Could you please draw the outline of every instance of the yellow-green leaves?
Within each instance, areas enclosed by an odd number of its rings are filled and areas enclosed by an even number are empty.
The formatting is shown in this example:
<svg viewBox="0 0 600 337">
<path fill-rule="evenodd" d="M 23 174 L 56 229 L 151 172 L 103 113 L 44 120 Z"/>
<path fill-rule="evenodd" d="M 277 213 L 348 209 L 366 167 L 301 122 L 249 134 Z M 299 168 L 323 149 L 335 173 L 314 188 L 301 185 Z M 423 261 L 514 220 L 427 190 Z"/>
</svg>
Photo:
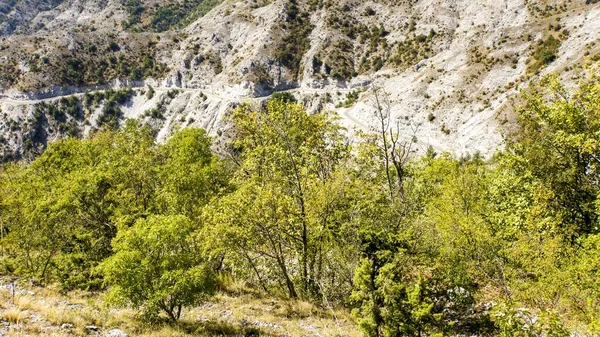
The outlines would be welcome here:
<svg viewBox="0 0 600 337">
<path fill-rule="evenodd" d="M 158 214 L 183 215 L 196 220 L 207 202 L 227 186 L 227 172 L 209 148 L 211 141 L 203 130 L 190 128 L 180 132 L 164 145 L 156 144 L 150 130 L 134 121 L 128 121 L 122 130 L 99 132 L 87 140 L 65 139 L 51 144 L 44 154 L 29 165 L 13 165 L 3 172 L 1 196 L 4 205 L 0 210 L 6 235 L 4 241 L 8 260 L 20 267 L 16 273 L 46 282 L 59 281 L 65 289 L 78 288 L 97 289 L 102 286 L 102 278 L 95 270 L 96 264 L 112 254 L 111 239 L 115 237 L 119 228 L 127 228 L 141 218 Z"/>
<path fill-rule="evenodd" d="M 333 221 L 338 215 L 344 199 L 337 170 L 350 153 L 340 129 L 327 114 L 308 115 L 302 106 L 277 99 L 268 101 L 265 110 L 256 110 L 243 106 L 234 111 L 231 117 L 236 138 L 231 145 L 230 156 L 238 166 L 235 178 L 237 190 L 215 202 L 214 207 L 207 215 L 219 230 L 217 239 L 237 255 L 230 263 L 244 267 L 244 273 L 261 287 L 269 291 L 281 291 L 292 297 L 305 297 L 320 296 L 326 287 L 331 287 L 325 278 L 335 279 L 337 271 L 330 258 L 336 252 L 332 241 L 337 234 L 340 226 Z M 339 199 L 329 199 L 337 194 Z"/>
<path fill-rule="evenodd" d="M 146 318 L 153 318 L 160 312 L 166 313 L 171 320 L 175 321 L 180 318 L 182 308 L 195 303 L 202 297 L 210 294 L 215 289 L 214 273 L 194 234 L 196 227 L 189 219 L 181 215 L 166 216 L 152 216 L 146 219 L 137 220 L 133 227 L 121 229 L 113 242 L 114 254 L 101 264 L 108 284 L 113 285 L 112 292 L 120 299 L 137 307 L 143 307 Z"/>
</svg>

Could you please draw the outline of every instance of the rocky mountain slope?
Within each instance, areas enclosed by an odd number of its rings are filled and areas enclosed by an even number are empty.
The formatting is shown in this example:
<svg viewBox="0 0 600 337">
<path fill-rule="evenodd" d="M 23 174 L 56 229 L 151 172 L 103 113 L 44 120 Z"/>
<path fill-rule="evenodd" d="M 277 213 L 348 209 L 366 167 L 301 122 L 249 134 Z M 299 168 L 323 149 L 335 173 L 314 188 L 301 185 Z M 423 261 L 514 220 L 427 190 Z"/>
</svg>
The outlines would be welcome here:
<svg viewBox="0 0 600 337">
<path fill-rule="evenodd" d="M 138 118 L 156 129 L 158 140 L 166 139 L 172 130 L 192 125 L 207 128 L 212 135 L 221 135 L 227 126 L 223 118 L 237 104 L 263 100 L 275 91 L 289 91 L 312 112 L 335 110 L 346 127 L 367 130 L 376 126 L 374 92 L 376 88 L 404 140 L 414 142 L 416 151 L 424 151 L 429 147 L 459 155 L 478 152 L 488 155 L 502 145 L 502 130 L 513 121 L 513 100 L 528 83 L 549 72 L 561 71 L 567 79 L 576 80 L 579 69 L 600 58 L 600 2 L 593 0 L 505 0 L 501 1 L 431 0 L 324 1 L 320 0 L 80 0 L 49 1 L 1 0 L 0 5 L 0 131 L 3 158 L 26 158 L 42 151 L 48 141 L 67 136 L 84 136 L 96 128 L 117 126 L 126 118 Z M 132 90 L 105 91 L 126 86 Z"/>
</svg>

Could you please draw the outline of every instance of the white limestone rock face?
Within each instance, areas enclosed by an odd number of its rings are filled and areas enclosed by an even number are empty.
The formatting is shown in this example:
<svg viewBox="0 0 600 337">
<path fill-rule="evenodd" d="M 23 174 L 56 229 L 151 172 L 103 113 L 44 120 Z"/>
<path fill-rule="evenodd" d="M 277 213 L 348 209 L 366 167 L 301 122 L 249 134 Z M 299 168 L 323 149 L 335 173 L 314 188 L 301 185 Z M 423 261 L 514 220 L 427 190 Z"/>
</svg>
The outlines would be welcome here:
<svg viewBox="0 0 600 337">
<path fill-rule="evenodd" d="M 369 130 L 377 126 L 374 116 L 373 87 L 384 90 L 392 118 L 403 138 L 414 143 L 416 152 L 424 152 L 429 147 L 459 155 L 478 153 L 489 155 L 503 146 L 502 130 L 514 120 L 512 102 L 521 90 L 547 73 L 563 71 L 566 81 L 574 81 L 578 68 L 600 53 L 600 3 L 589 4 L 584 0 L 565 1 L 481 0 L 336 1 L 329 7 L 311 7 L 311 0 L 297 0 L 299 13 L 306 12 L 306 24 L 311 23 L 296 71 L 283 65 L 278 56 L 286 39 L 296 41 L 287 12 L 290 6 L 289 0 L 243 1 L 225 0 L 203 16 L 183 27 L 160 33 L 146 29 L 139 32 L 123 30 L 121 23 L 129 17 L 126 9 L 119 0 L 69 0 L 45 7 L 17 6 L 10 13 L 12 28 L 8 29 L 4 20 L 0 57 L 4 64 L 14 64 L 15 74 L 0 73 L 0 129 L 4 151 L 22 152 L 26 140 L 35 132 L 45 133 L 48 141 L 65 136 L 44 124 L 35 129 L 26 124 L 41 101 L 52 103 L 64 96 L 75 95 L 82 98 L 85 90 L 130 86 L 136 90 L 136 95 L 122 107 L 122 118 L 136 118 L 156 128 L 158 141 L 163 141 L 179 128 L 194 126 L 205 127 L 212 136 L 220 136 L 227 127 L 224 117 L 234 107 L 245 102 L 258 104 L 275 91 L 289 90 L 312 113 L 333 109 L 340 117 L 340 122 L 349 129 Z M 131 81 L 112 81 L 105 85 L 64 86 L 60 82 L 60 73 L 36 69 L 29 56 L 49 57 L 51 64 L 58 64 L 65 55 L 80 55 L 91 43 L 99 47 L 98 58 L 133 54 L 152 51 L 155 62 L 163 64 L 167 70 L 157 77 Z M 556 59 L 538 74 L 528 74 L 528 63 L 539 42 L 551 35 L 561 40 Z M 102 108 L 101 104 L 87 120 L 79 122 L 84 136 L 93 128 Z M 398 60 L 398 51 L 401 45 L 409 45 L 417 55 L 409 60 Z M 347 93 L 361 89 L 358 102 L 341 108 Z M 107 51 L 106 46 L 110 40 L 119 42 L 120 51 Z M 170 1 L 141 0 L 144 6 L 164 5 Z M 160 118 L 149 117 L 147 112 L 160 105 Z M 157 92 L 151 99 L 144 94 L 149 85 Z M 333 74 L 342 69 L 350 76 L 342 78 Z M 172 98 L 167 93 L 175 88 L 182 90 Z M 381 28 L 378 39 L 372 34 Z M 379 57 L 381 65 L 374 66 Z"/>
</svg>

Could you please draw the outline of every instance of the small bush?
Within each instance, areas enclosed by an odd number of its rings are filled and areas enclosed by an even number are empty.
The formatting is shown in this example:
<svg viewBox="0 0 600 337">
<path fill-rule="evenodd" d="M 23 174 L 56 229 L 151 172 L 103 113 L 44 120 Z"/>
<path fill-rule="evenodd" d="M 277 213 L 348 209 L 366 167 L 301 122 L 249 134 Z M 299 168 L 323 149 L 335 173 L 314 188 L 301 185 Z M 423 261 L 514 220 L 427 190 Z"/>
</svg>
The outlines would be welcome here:
<svg viewBox="0 0 600 337">
<path fill-rule="evenodd" d="M 371 7 L 367 7 L 366 9 L 365 7 L 364 14 L 366 16 L 372 16 L 376 14 L 375 9 L 374 11 Z"/>
<path fill-rule="evenodd" d="M 273 100 L 277 100 L 281 101 L 285 103 L 296 103 L 297 101 L 296 99 L 291 93 L 287 92 L 276 92 L 272 94 L 270 99 Z"/>
<path fill-rule="evenodd" d="M 173 99 L 179 95 L 180 91 L 179 89 L 171 89 L 167 92 L 167 96 L 171 99 Z"/>
<path fill-rule="evenodd" d="M 154 216 L 139 220 L 130 228 L 122 229 L 113 241 L 115 253 L 103 263 L 103 269 L 108 283 L 114 286 L 111 295 L 112 300 L 122 304 L 130 304 L 136 307 L 143 307 L 146 318 L 156 318 L 160 312 L 165 312 L 172 321 L 177 321 L 180 317 L 182 308 L 195 303 L 204 296 L 212 293 L 215 287 L 215 279 L 211 270 L 204 262 L 205 260 L 197 241 L 192 234 L 195 226 L 186 216 Z"/>
<path fill-rule="evenodd" d="M 85 66 L 83 62 L 79 59 L 74 57 L 71 57 L 66 59 L 64 68 L 61 69 L 61 79 L 65 84 L 72 85 L 82 85 L 84 82 L 84 76 Z"/>
<path fill-rule="evenodd" d="M 360 95 L 364 90 L 362 89 L 357 89 L 359 90 L 354 90 L 346 94 L 345 101 L 341 103 L 336 106 L 338 108 L 346 108 L 350 107 L 355 104 L 357 100 L 358 100 Z"/>
<path fill-rule="evenodd" d="M 536 73 L 551 63 L 556 59 L 558 50 L 562 42 L 551 35 L 544 40 L 540 42 L 534 51 L 529 61 L 529 65 L 527 71 L 529 73 Z"/>
<path fill-rule="evenodd" d="M 440 130 L 446 135 L 449 135 L 451 132 L 451 130 L 446 127 L 445 123 L 441 126 Z"/>
<path fill-rule="evenodd" d="M 109 49 L 114 52 L 116 52 L 120 50 L 120 46 L 113 40 L 112 39 L 109 43 Z"/>
<path fill-rule="evenodd" d="M 148 87 L 148 91 L 146 93 L 146 98 L 149 100 L 153 98 L 155 93 L 155 91 L 149 84 Z"/>
</svg>

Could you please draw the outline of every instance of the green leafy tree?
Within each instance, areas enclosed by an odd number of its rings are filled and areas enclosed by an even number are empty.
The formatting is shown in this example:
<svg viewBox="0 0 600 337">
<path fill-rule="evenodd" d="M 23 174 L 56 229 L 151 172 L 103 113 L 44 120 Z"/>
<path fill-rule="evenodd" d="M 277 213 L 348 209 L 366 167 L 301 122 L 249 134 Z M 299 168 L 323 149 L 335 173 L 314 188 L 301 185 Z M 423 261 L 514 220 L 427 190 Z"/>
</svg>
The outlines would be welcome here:
<svg viewBox="0 0 600 337">
<path fill-rule="evenodd" d="M 546 78 L 526 95 L 527 102 L 520 111 L 519 124 L 520 128 L 513 136 L 508 144 L 508 151 L 511 155 L 512 165 L 519 175 L 532 177 L 532 183 L 537 185 L 540 190 L 537 194 L 545 199 L 544 211 L 548 217 L 555 217 L 556 228 L 565 238 L 573 242 L 578 236 L 600 232 L 596 207 L 599 193 L 600 143 L 597 136 L 600 131 L 600 117 L 597 112 L 600 107 L 600 100 L 598 96 L 600 85 L 597 77 L 593 75 L 582 83 L 578 91 L 570 92 L 561 84 L 557 76 L 551 76 Z"/>
<path fill-rule="evenodd" d="M 238 259 L 244 261 L 265 289 L 267 280 L 271 278 L 281 285 L 288 296 L 295 298 L 301 296 L 322 295 L 322 282 L 329 263 L 328 255 L 333 253 L 331 248 L 334 233 L 339 226 L 336 222 L 340 204 L 344 199 L 330 199 L 326 194 L 335 195 L 344 186 L 336 182 L 336 169 L 349 152 L 339 128 L 328 115 L 308 115 L 302 106 L 288 103 L 282 100 L 269 100 L 265 111 L 254 111 L 246 106 L 237 109 L 232 116 L 236 137 L 230 156 L 238 165 L 235 181 L 238 190 L 218 201 L 210 211 L 213 222 L 221 229 L 220 236 L 228 238 L 224 245 L 233 247 Z"/>
<path fill-rule="evenodd" d="M 93 272 L 93 267 L 112 253 L 110 242 L 117 232 L 116 223 L 118 217 L 135 212 L 136 198 L 120 198 L 130 189 L 128 184 L 139 186 L 140 181 L 135 178 L 153 178 L 138 175 L 142 169 L 141 165 L 131 170 L 137 174 L 121 175 L 127 173 L 126 168 L 140 163 L 134 159 L 148 154 L 153 141 L 145 142 L 144 131 L 131 124 L 122 131 L 99 133 L 89 140 L 67 139 L 52 143 L 42 156 L 29 165 L 15 165 L 6 170 L 7 180 L 4 191 L 5 207 L 3 217 L 8 232 L 4 239 L 10 257 L 18 267 L 14 272 L 45 282 L 59 280 L 65 288 L 97 288 L 101 286 L 101 278 Z M 123 153 L 125 147 L 135 149 L 128 156 Z M 118 153 L 123 156 L 113 156 Z"/>
<path fill-rule="evenodd" d="M 158 149 L 161 164 L 158 168 L 157 176 L 161 183 L 157 190 L 156 202 L 158 203 L 159 212 L 171 214 L 182 214 L 192 218 L 198 217 L 201 213 L 202 209 L 209 201 L 213 197 L 227 190 L 230 169 L 220 161 L 210 148 L 212 142 L 204 130 L 197 128 L 187 128 L 178 132 Z"/>
<path fill-rule="evenodd" d="M 545 312 L 552 312 L 547 321 L 531 328 L 546 331 L 562 331 L 562 324 L 569 324 L 565 317 L 577 317 L 592 330 L 600 312 L 598 302 L 594 300 L 596 287 L 590 280 L 592 261 L 598 253 L 596 242 L 598 235 L 598 158 L 600 125 L 597 112 L 600 106 L 598 95 L 600 89 L 598 77 L 593 73 L 581 81 L 577 89 L 566 88 L 555 75 L 547 77 L 531 88 L 525 95 L 525 103 L 519 111 L 518 128 L 511 136 L 505 153 L 499 156 L 488 189 L 489 210 L 487 219 L 496 230 L 496 238 L 504 244 L 498 250 L 502 268 L 502 292 L 505 309 L 495 316 L 495 321 L 508 335 L 521 333 L 524 323 L 518 317 L 514 317 L 516 308 L 527 310 L 531 317 L 543 316 Z"/>
<path fill-rule="evenodd" d="M 3 206 L 0 210 L 3 222 L 4 233 L 2 242 L 6 250 L 5 260 L 13 273 L 32 278 L 43 283 L 59 281 L 64 289 L 97 289 L 102 287 L 102 275 L 94 270 L 98 264 L 113 253 L 111 241 L 117 234 L 119 224 L 124 227 L 133 225 L 137 220 L 155 214 L 183 214 L 191 218 L 198 218 L 202 207 L 227 184 L 227 171 L 209 148 L 210 140 L 202 130 L 190 128 L 177 134 L 165 145 L 156 145 L 150 129 L 128 120 L 122 130 L 97 132 L 92 138 L 84 140 L 68 139 L 52 143 L 43 155 L 30 164 L 9 165 L 3 172 L 1 195 Z"/>
<path fill-rule="evenodd" d="M 181 316 L 182 307 L 195 304 L 200 300 L 213 292 L 215 284 L 214 272 L 209 259 L 203 252 L 198 239 L 194 236 L 195 225 L 185 216 L 177 215 L 175 216 L 152 216 L 146 219 L 137 220 L 132 227 L 121 229 L 113 242 L 114 254 L 102 263 L 107 283 L 114 287 L 111 291 L 114 298 L 137 307 L 142 307 L 147 318 L 155 317 L 160 312 L 165 312 L 172 321 L 177 321 Z"/>
</svg>

